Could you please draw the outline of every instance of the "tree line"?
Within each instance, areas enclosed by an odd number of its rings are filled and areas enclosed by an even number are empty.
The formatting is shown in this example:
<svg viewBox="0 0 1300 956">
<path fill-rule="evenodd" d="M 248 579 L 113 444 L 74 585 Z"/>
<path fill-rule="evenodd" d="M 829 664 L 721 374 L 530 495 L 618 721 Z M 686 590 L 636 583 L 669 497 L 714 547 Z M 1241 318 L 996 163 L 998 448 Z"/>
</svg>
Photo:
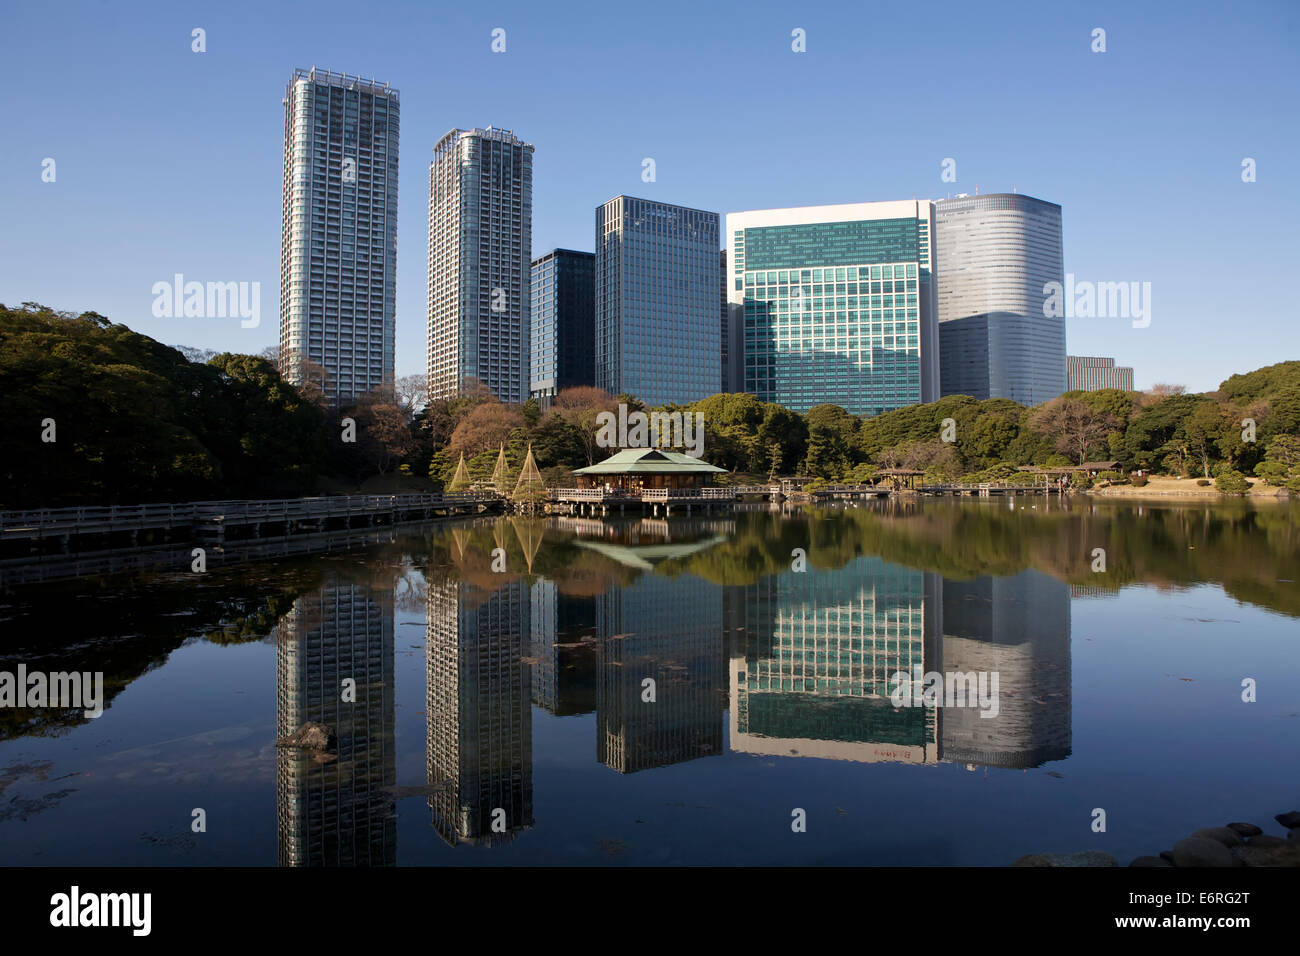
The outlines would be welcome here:
<svg viewBox="0 0 1300 956">
<path fill-rule="evenodd" d="M 597 445 L 598 415 L 624 404 L 631 410 L 648 410 L 634 395 L 613 396 L 595 387 L 566 388 L 543 410 L 536 401 L 502 404 L 486 387 L 472 382 L 456 397 L 424 401 L 422 376 L 409 376 L 338 408 L 327 403 L 319 376 L 282 377 L 273 355 L 215 354 L 168 346 L 93 312 L 70 314 L 28 302 L 15 309 L 0 305 L 0 383 L 11 407 L 0 420 L 0 467 L 5 508 L 308 495 L 352 491 L 438 489 L 450 483 L 463 457 L 471 479 L 487 482 L 502 448 L 516 474 L 530 446 L 548 485 L 616 450 Z M 801 474 L 830 481 L 872 481 L 882 468 L 912 468 L 932 480 L 984 480 L 1007 476 L 1021 465 L 1051 466 L 1114 459 L 1118 473 L 1140 470 L 1187 476 L 1253 475 L 1300 492 L 1300 361 L 1288 361 L 1229 378 L 1214 392 L 1191 395 L 1175 385 L 1146 391 L 1071 392 L 1036 407 L 956 395 L 863 419 L 829 403 L 799 413 L 748 394 L 723 394 L 660 410 L 703 415 L 705 459 L 747 479 Z"/>
</svg>

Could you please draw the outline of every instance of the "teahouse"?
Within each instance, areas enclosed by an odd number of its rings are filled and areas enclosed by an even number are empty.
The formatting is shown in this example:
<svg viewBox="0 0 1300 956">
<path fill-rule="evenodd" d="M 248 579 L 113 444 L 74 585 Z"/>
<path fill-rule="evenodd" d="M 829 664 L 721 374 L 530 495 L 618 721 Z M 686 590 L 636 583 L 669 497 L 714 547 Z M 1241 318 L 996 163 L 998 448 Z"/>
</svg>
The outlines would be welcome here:
<svg viewBox="0 0 1300 956">
<path fill-rule="evenodd" d="M 681 489 L 711 486 L 713 474 L 726 473 L 724 469 L 679 452 L 650 448 L 622 449 L 604 461 L 572 471 L 579 488 L 604 488 L 635 494 L 644 489 Z"/>
</svg>

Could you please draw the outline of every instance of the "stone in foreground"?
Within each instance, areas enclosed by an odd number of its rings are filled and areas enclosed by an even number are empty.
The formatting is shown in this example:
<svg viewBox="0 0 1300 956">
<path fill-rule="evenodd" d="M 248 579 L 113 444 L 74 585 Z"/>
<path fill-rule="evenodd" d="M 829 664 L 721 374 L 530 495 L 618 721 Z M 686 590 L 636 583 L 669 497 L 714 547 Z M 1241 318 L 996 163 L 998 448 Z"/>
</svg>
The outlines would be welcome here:
<svg viewBox="0 0 1300 956">
<path fill-rule="evenodd" d="M 1060 853 L 1032 854 L 1021 857 L 1012 863 L 1012 867 L 1118 867 L 1118 862 L 1112 855 L 1098 851 L 1083 851 L 1075 853 Z"/>
</svg>

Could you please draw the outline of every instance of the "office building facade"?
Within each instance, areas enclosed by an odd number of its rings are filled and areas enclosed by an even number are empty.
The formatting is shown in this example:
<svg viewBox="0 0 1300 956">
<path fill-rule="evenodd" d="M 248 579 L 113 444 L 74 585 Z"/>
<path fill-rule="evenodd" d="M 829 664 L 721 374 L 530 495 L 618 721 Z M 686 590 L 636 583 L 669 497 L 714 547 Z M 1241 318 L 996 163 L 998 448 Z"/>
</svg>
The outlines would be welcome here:
<svg viewBox="0 0 1300 956">
<path fill-rule="evenodd" d="M 452 129 L 436 144 L 430 172 L 428 276 L 428 399 L 455 397 L 480 382 L 505 403 L 522 403 L 530 394 L 532 147 L 509 131 L 490 127 L 471 130 Z"/>
<path fill-rule="evenodd" d="M 933 204 L 927 201 L 898 201 L 738 212 L 726 216 L 729 321 L 743 337 L 743 381 L 735 388 L 801 412 L 823 403 L 835 403 L 858 415 L 871 415 L 939 397 L 939 365 L 932 244 L 934 225 Z"/>
<path fill-rule="evenodd" d="M 531 262 L 530 394 L 544 408 L 548 407 L 556 394 L 565 388 L 595 385 L 595 254 L 564 249 L 557 249 Z"/>
<path fill-rule="evenodd" d="M 1103 389 L 1119 389 L 1127 391 L 1134 390 L 1133 368 L 1116 366 L 1114 357 L 1067 356 L 1067 391 L 1093 391 Z"/>
<path fill-rule="evenodd" d="M 692 402 L 717 393 L 721 383 L 718 308 L 719 217 L 717 213 L 619 195 L 596 209 L 596 313 L 595 384 L 613 395 L 634 394 L 649 406 Z"/>
<path fill-rule="evenodd" d="M 295 71 L 286 89 L 283 182 L 279 349 L 281 373 L 294 384 L 316 381 L 332 404 L 342 404 L 394 380 L 395 302 L 399 120 L 398 91 L 375 81 L 313 68 Z"/>
<path fill-rule="evenodd" d="M 967 394 L 979 399 L 1000 397 L 1031 405 L 1050 400 L 1065 391 L 1065 320 L 1044 315 L 1045 284 L 1064 281 L 1061 206 L 1018 193 L 978 195 L 935 201 L 935 267 L 940 342 L 942 395 Z"/>
</svg>

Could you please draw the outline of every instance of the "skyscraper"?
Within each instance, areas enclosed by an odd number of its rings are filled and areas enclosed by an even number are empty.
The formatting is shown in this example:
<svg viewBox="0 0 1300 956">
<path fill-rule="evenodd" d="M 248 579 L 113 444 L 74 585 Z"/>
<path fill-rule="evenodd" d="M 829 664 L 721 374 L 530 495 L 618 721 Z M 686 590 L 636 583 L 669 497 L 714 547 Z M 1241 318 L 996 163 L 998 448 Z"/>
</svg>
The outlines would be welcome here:
<svg viewBox="0 0 1300 956">
<path fill-rule="evenodd" d="M 279 347 L 281 372 L 296 385 L 309 378 L 320 382 L 327 398 L 337 405 L 394 380 L 394 361 L 399 112 L 398 92 L 386 84 L 313 68 L 295 71 L 286 89 Z"/>
<path fill-rule="evenodd" d="M 955 197 L 935 202 L 935 245 L 942 395 L 965 394 L 981 399 L 1000 397 L 1034 405 L 1054 398 L 1065 390 L 1065 320 L 1044 316 L 1045 283 L 1064 281 L 1061 206 L 1017 193 Z"/>
<path fill-rule="evenodd" d="M 689 403 L 717 393 L 721 384 L 718 303 L 719 214 L 619 195 L 596 210 L 596 385 L 613 394 L 632 393 L 650 406 L 672 403 Z"/>
<path fill-rule="evenodd" d="M 1132 367 L 1117 367 L 1113 357 L 1067 356 L 1067 391 L 1090 391 L 1104 389 L 1119 389 L 1129 391 L 1134 389 Z"/>
<path fill-rule="evenodd" d="M 518 139 L 511 131 L 490 127 L 468 131 L 453 128 L 436 144 L 430 171 L 428 278 L 428 392 L 430 400 L 461 394 L 474 380 L 487 386 L 502 402 L 519 403 L 529 398 L 532 171 L 533 146 Z"/>
<path fill-rule="evenodd" d="M 594 385 L 595 279 L 595 257 L 593 253 L 557 249 L 533 261 L 531 269 L 531 395 L 545 408 L 561 389 Z"/>
<path fill-rule="evenodd" d="M 721 392 L 728 393 L 743 391 L 743 332 L 738 323 L 733 324 L 730 320 L 728 296 L 728 288 L 727 251 L 723 249 L 719 252 L 720 268 L 719 284 L 720 304 L 720 342 Z"/>
<path fill-rule="evenodd" d="M 743 382 L 732 387 L 801 412 L 823 403 L 839 404 L 854 414 L 874 414 L 937 398 L 939 372 L 931 244 L 934 205 L 927 201 L 894 201 L 738 212 L 727 215 L 730 324 L 743 327 Z"/>
</svg>

